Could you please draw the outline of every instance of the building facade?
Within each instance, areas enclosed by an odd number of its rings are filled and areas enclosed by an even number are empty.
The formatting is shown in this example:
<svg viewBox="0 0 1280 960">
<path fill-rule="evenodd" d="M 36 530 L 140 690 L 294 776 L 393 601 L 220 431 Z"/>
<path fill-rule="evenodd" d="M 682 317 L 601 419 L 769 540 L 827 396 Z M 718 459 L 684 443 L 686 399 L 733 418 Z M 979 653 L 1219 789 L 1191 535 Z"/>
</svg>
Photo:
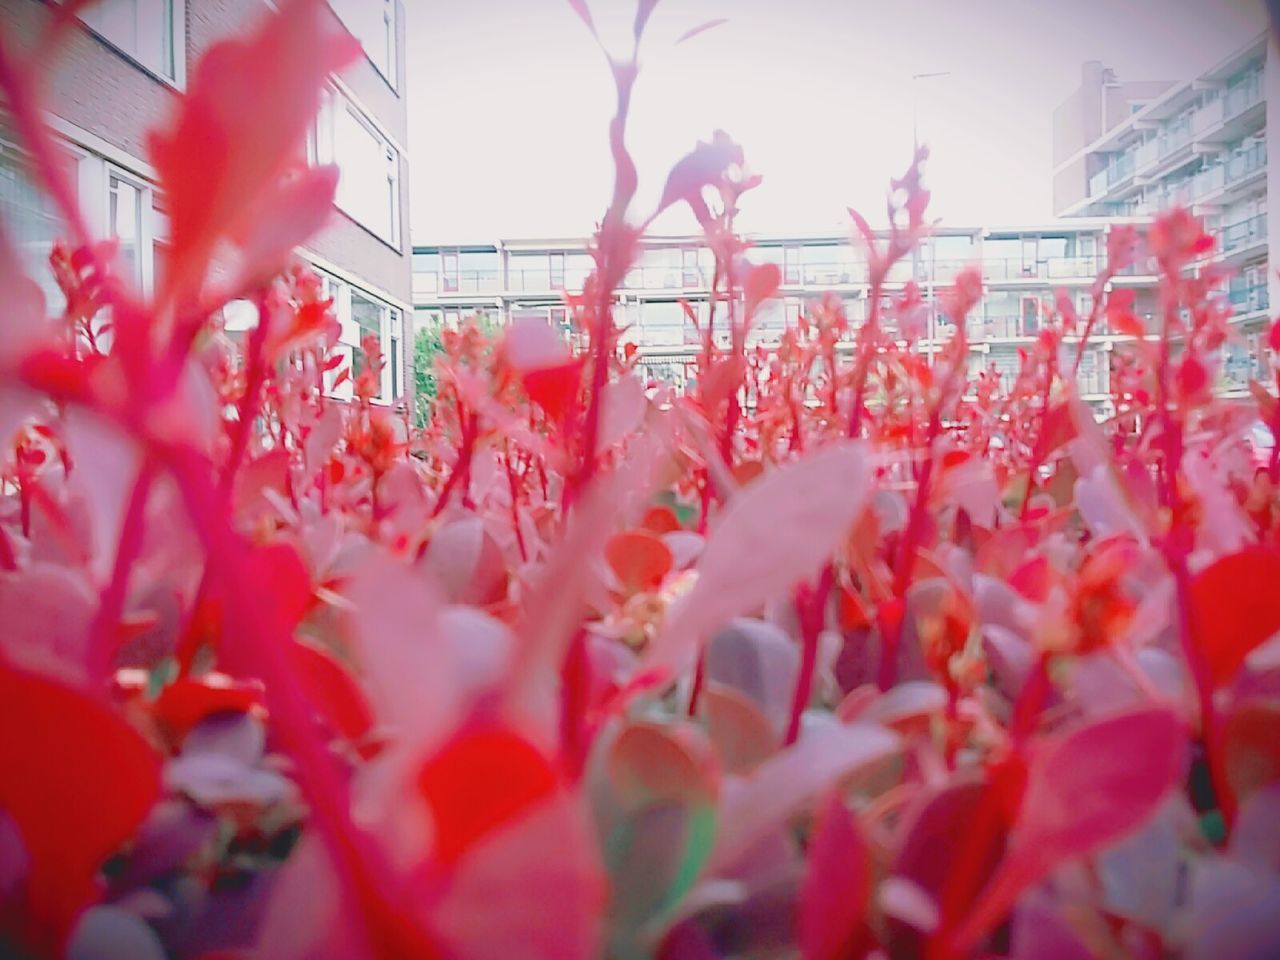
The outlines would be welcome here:
<svg viewBox="0 0 1280 960">
<path fill-rule="evenodd" d="M 993 229 L 941 228 L 923 242 L 915 259 L 902 262 L 890 276 L 884 295 L 894 296 L 914 277 L 926 302 L 928 335 L 919 346 L 927 353 L 954 333 L 935 307 L 939 295 L 965 266 L 979 265 L 985 280 L 984 298 L 968 319 L 971 372 L 994 366 L 1007 381 L 1018 371 L 1018 349 L 1032 343 L 1061 289 L 1081 314 L 1089 313 L 1092 287 L 1105 262 L 1108 232 L 1120 221 L 1076 219 L 1036 228 Z M 419 325 L 442 324 L 450 327 L 475 314 L 500 324 L 521 316 L 539 316 L 567 329 L 564 293 L 580 290 L 592 266 L 585 241 L 515 240 L 472 246 L 418 246 L 414 248 L 414 301 Z M 625 341 L 636 342 L 643 366 L 652 377 L 681 383 L 690 375 L 698 352 L 699 333 L 686 314 L 685 303 L 701 318 L 707 314 L 714 260 L 700 237 L 653 237 L 645 239 L 639 259 L 618 292 L 615 319 Z M 868 315 L 869 271 L 861 247 L 846 236 L 756 236 L 748 256 L 755 262 L 776 262 L 783 276 L 778 296 L 761 307 L 748 342 L 775 343 L 785 326 L 798 318 L 809 303 L 829 293 L 840 297 L 854 328 Z M 1128 338 L 1110 333 L 1103 318 L 1091 338 L 1079 371 L 1081 394 L 1102 407 L 1107 403 L 1112 355 Z M 1135 290 L 1135 310 L 1141 315 L 1154 315 L 1156 279 L 1147 268 L 1136 268 L 1114 282 Z M 1078 340 L 1068 336 L 1063 347 L 1073 363 Z"/>
<path fill-rule="evenodd" d="M 98 0 L 86 9 L 54 66 L 46 100 L 49 124 L 59 136 L 62 158 L 73 172 L 89 227 L 98 235 L 118 239 L 121 264 L 144 293 L 152 290 L 164 263 L 167 238 L 165 203 L 145 151 L 146 132 L 168 114 L 173 93 L 183 90 L 200 57 L 216 41 L 252 28 L 273 6 L 266 0 Z M 330 83 L 306 146 L 311 161 L 337 164 L 341 174 L 331 223 L 298 253 L 322 274 L 342 325 L 341 350 L 350 357 L 364 335 L 377 334 L 387 361 L 381 399 L 395 401 L 407 391 L 407 324 L 412 321 L 409 229 L 406 85 L 404 65 L 405 11 L 403 0 L 329 0 L 330 11 L 362 44 L 366 56 Z M 25 172 L 21 149 L 0 112 L 0 218 L 55 303 L 58 295 L 45 264 L 52 242 L 61 234 L 58 217 Z M 33 44 L 57 0 L 0 0 L 0 37 L 20 50 Z M 230 330 L 243 323 L 247 313 L 232 306 L 226 314 Z"/>
<path fill-rule="evenodd" d="M 1056 110 L 1054 120 L 1054 204 L 1059 217 L 1146 216 L 1178 204 L 1201 216 L 1219 241 L 1215 257 L 1235 270 L 1229 291 L 1236 336 L 1229 345 L 1223 362 L 1224 390 L 1243 393 L 1251 377 L 1270 382 L 1265 344 L 1272 304 L 1280 304 L 1280 288 L 1272 263 L 1280 263 L 1280 251 L 1268 205 L 1277 168 L 1268 164 L 1268 132 L 1280 123 L 1280 70 L 1276 49 L 1264 34 L 1202 74 L 1171 83 L 1125 84 L 1098 62 L 1084 64 L 1081 88 Z"/>
</svg>

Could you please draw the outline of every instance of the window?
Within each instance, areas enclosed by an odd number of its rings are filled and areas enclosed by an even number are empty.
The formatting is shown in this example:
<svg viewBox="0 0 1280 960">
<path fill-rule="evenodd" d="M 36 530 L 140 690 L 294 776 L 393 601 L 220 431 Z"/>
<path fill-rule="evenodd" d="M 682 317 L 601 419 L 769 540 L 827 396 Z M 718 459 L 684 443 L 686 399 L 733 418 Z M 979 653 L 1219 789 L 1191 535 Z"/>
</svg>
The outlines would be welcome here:
<svg viewBox="0 0 1280 960">
<path fill-rule="evenodd" d="M 785 248 L 784 259 L 783 283 L 787 285 L 798 285 L 800 281 L 800 247 L 790 246 Z"/>
<path fill-rule="evenodd" d="M 337 164 L 340 173 L 334 204 L 354 220 L 396 249 L 400 248 L 400 215 L 399 154 L 368 119 L 340 91 L 329 89 L 324 97 L 316 125 L 313 151 L 316 162 Z"/>
<path fill-rule="evenodd" d="M 457 292 L 459 288 L 459 267 L 457 251 L 446 251 L 441 253 L 442 271 L 442 289 L 446 292 Z"/>
<path fill-rule="evenodd" d="M 183 79 L 180 74 L 182 66 L 178 54 L 181 50 L 184 33 L 182 26 L 183 6 L 179 0 L 101 0 L 85 7 L 79 14 L 84 23 L 112 45 L 153 73 L 171 82 L 180 84 Z"/>
<path fill-rule="evenodd" d="M 367 57 L 392 88 L 397 89 L 397 33 L 395 0 L 329 0 L 330 5 L 348 31 L 360 42 Z"/>
<path fill-rule="evenodd" d="M 108 178 L 109 228 L 110 234 L 118 243 L 117 260 L 121 276 L 129 279 L 137 289 L 142 289 L 142 206 L 143 192 L 139 185 L 113 172 Z"/>
<path fill-rule="evenodd" d="M 28 178 L 20 153 L 0 142 L 0 219 L 10 242 L 18 251 L 23 268 L 41 287 L 51 312 L 60 311 L 63 299 L 48 266 L 48 259 L 53 243 L 63 232 L 53 202 Z"/>
<path fill-rule="evenodd" d="M 565 255 L 561 252 L 549 254 L 550 266 L 550 288 L 553 290 L 563 290 L 565 286 Z"/>
<path fill-rule="evenodd" d="M 379 298 L 333 276 L 318 271 L 323 279 L 325 296 L 333 300 L 335 312 L 341 328 L 341 334 L 334 352 L 346 358 L 353 378 L 363 372 L 366 363 L 362 343 L 366 337 L 374 337 L 383 356 L 383 371 L 376 399 L 390 403 L 404 394 L 406 354 L 402 313 Z M 348 400 L 352 395 L 350 381 L 334 389 L 331 380 L 337 376 L 335 371 L 329 374 L 328 388 L 333 396 Z"/>
<path fill-rule="evenodd" d="M 682 251 L 682 286 L 686 288 L 697 287 L 701 282 L 701 275 L 698 262 L 698 250 L 694 248 L 687 248 Z"/>
</svg>

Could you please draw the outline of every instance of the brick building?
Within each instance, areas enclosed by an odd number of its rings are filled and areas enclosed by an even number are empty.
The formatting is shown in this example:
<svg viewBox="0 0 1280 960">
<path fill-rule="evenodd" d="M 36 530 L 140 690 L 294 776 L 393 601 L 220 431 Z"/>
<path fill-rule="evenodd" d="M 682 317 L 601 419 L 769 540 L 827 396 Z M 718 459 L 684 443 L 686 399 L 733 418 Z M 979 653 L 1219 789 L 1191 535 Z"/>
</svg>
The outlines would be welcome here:
<svg viewBox="0 0 1280 960">
<path fill-rule="evenodd" d="M 157 265 L 163 263 L 166 235 L 164 197 L 154 188 L 155 174 L 146 157 L 145 134 L 165 113 L 203 53 L 219 39 L 247 30 L 271 9 L 268 0 L 98 0 L 86 9 L 81 27 L 73 32 L 53 69 L 46 102 L 49 123 L 59 135 L 66 162 L 73 165 L 85 214 L 94 233 L 119 239 L 122 264 L 145 292 L 154 286 Z M 342 171 L 333 215 L 327 227 L 298 253 L 322 274 L 334 299 L 343 328 L 342 349 L 348 354 L 368 333 L 378 333 L 388 362 L 381 396 L 388 401 L 402 396 L 406 386 L 406 325 L 412 318 L 406 150 L 405 10 L 403 0 L 328 0 L 333 15 L 362 42 L 366 55 L 331 82 L 309 139 L 308 152 L 314 161 L 337 164 Z M 0 213 L 7 232 L 19 244 L 33 273 L 52 286 L 43 262 L 60 230 L 54 212 L 25 174 L 19 144 L 8 133 L 0 111 Z M 20 49 L 31 44 L 51 14 L 53 0 L 0 0 L 0 37 Z M 228 311 L 229 328 L 240 322 L 238 310 Z"/>
</svg>

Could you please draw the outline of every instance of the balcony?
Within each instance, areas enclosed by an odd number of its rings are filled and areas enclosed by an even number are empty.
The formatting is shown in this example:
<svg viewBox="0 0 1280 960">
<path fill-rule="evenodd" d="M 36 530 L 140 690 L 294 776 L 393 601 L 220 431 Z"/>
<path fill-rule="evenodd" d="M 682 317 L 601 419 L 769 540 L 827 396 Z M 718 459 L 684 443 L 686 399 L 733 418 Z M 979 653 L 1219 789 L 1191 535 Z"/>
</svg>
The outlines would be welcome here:
<svg viewBox="0 0 1280 960">
<path fill-rule="evenodd" d="M 1267 162 L 1267 154 L 1265 142 L 1259 142 L 1248 150 L 1234 155 L 1226 162 L 1226 184 L 1233 184 L 1250 177 L 1266 168 Z"/>
<path fill-rule="evenodd" d="M 1269 310 L 1269 295 L 1267 283 L 1242 284 L 1232 283 L 1228 294 L 1228 298 L 1237 315 L 1244 315 Z"/>
<path fill-rule="evenodd" d="M 1268 220 L 1266 212 L 1224 227 L 1220 232 L 1220 251 L 1224 254 L 1268 241 L 1267 228 Z"/>
<path fill-rule="evenodd" d="M 1075 257 L 1052 257 L 1026 262 L 1019 258 L 984 258 L 981 265 L 985 282 L 995 282 L 1022 280 L 1035 280 L 1048 281 L 1078 279 L 1094 279 L 1099 271 L 1100 263 L 1095 256 L 1079 256 Z"/>
</svg>

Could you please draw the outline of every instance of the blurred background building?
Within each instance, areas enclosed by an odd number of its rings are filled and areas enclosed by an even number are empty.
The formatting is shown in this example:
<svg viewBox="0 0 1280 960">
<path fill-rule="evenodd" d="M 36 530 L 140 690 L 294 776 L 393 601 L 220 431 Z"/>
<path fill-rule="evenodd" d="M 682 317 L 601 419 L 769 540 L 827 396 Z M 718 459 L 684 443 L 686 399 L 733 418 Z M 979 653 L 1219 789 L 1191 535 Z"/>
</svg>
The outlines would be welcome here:
<svg viewBox="0 0 1280 960">
<path fill-rule="evenodd" d="M 1054 112 L 1054 206 L 1059 217 L 1146 216 L 1179 204 L 1201 216 L 1219 241 L 1215 259 L 1228 263 L 1236 271 L 1228 292 L 1238 338 L 1228 345 L 1223 367 L 1225 389 L 1243 390 L 1251 376 L 1267 381 L 1265 347 L 1271 304 L 1280 303 L 1280 287 L 1271 263 L 1280 263 L 1280 251 L 1269 214 L 1270 181 L 1277 175 L 1268 162 L 1268 131 L 1280 125 L 1280 77 L 1275 48 L 1265 33 L 1201 74 L 1174 82 L 1126 83 L 1098 61 L 1083 64 L 1081 87 Z"/>
<path fill-rule="evenodd" d="M 993 366 L 1007 381 L 1018 369 L 1018 350 L 1034 339 L 1059 290 L 1064 290 L 1080 315 L 1090 311 L 1092 282 L 1104 265 L 1107 233 L 1120 223 L 1146 224 L 1156 212 L 1180 204 L 1203 216 L 1220 243 L 1214 256 L 1236 270 L 1227 292 L 1237 335 L 1224 350 L 1218 387 L 1224 393 L 1244 393 L 1252 376 L 1268 381 L 1265 333 L 1278 280 L 1269 266 L 1275 240 L 1269 228 L 1267 144 L 1268 114 L 1280 101 L 1275 53 L 1262 35 L 1204 74 L 1179 81 L 1123 82 L 1098 61 L 1083 64 L 1081 87 L 1056 109 L 1054 120 L 1054 201 L 1058 220 L 1048 224 L 1007 228 L 941 228 L 923 244 L 916 261 L 899 264 L 885 293 L 891 296 L 914 276 L 930 309 L 924 352 L 953 334 L 933 306 L 964 265 L 980 264 L 987 289 L 968 326 L 971 370 Z M 579 290 L 591 267 L 585 240 L 525 239 L 486 244 L 414 246 L 413 293 L 418 323 L 452 325 L 475 313 L 499 324 L 521 315 L 539 315 L 568 328 L 563 292 Z M 706 317 L 714 259 L 699 237 L 651 237 L 619 292 L 615 317 L 626 341 L 635 342 L 649 375 L 674 382 L 688 378 L 698 349 L 698 334 L 680 301 Z M 788 236 L 753 236 L 752 261 L 778 263 L 784 278 L 778 297 L 763 307 L 750 342 L 771 344 L 810 302 L 829 292 L 840 297 L 854 326 L 867 316 L 869 288 L 865 257 L 847 235 Z M 1102 317 L 1079 369 L 1081 394 L 1105 410 L 1113 360 L 1131 339 L 1110 330 Z M 1153 325 L 1157 314 L 1155 266 L 1146 261 L 1113 282 L 1135 290 L 1134 313 Z M 1078 340 L 1067 336 L 1064 346 L 1073 361 Z"/>
<path fill-rule="evenodd" d="M 98 0 L 87 8 L 53 68 L 47 101 L 48 120 L 60 138 L 60 158 L 74 175 L 89 227 L 97 234 L 118 239 L 122 267 L 142 291 L 151 291 L 163 270 L 168 239 L 164 199 L 146 156 L 145 133 L 167 115 L 174 91 L 182 91 L 200 56 L 216 41 L 247 30 L 271 8 L 261 0 Z M 331 82 L 307 145 L 312 160 L 337 164 L 342 172 L 331 224 L 298 253 L 323 274 L 342 324 L 342 350 L 350 356 L 363 335 L 376 334 L 388 359 L 381 398 L 392 401 L 407 389 L 406 324 L 411 317 L 405 47 L 404 0 L 328 0 L 333 15 L 362 42 L 366 56 Z M 0 219 L 55 305 L 60 298 L 45 264 L 52 242 L 64 233 L 51 204 L 33 184 L 25 169 L 20 143 L 9 132 L 0 107 Z M 0 37 L 20 52 L 30 48 L 53 12 L 46 0 L 0 0 Z M 228 327 L 243 325 L 252 312 L 229 310 Z"/>
<path fill-rule="evenodd" d="M 1121 220 L 1065 220 L 1053 225 L 1004 229 L 942 227 L 923 243 L 915 263 L 907 258 L 890 275 L 884 293 L 886 301 L 915 276 L 926 304 L 926 335 L 919 348 L 926 352 L 955 333 L 936 308 L 939 295 L 965 266 L 980 265 L 987 291 L 968 321 L 971 372 L 992 366 L 1010 380 L 1018 369 L 1018 349 L 1034 340 L 1059 290 L 1065 290 L 1078 312 L 1087 314 L 1092 304 L 1090 288 L 1105 262 L 1107 233 Z M 563 292 L 579 290 L 592 266 L 585 241 L 514 240 L 462 247 L 419 246 L 414 249 L 414 297 L 419 324 L 452 326 L 474 314 L 499 324 L 520 316 L 539 316 L 568 329 Z M 624 342 L 636 343 L 649 376 L 681 384 L 691 375 L 699 348 L 699 334 L 682 301 L 704 322 L 708 312 L 714 261 L 701 237 L 650 237 L 644 243 L 641 256 L 619 290 L 615 318 Z M 783 277 L 778 296 L 761 307 L 747 343 L 775 344 L 785 326 L 796 321 L 808 303 L 830 293 L 839 297 L 854 328 L 867 317 L 869 291 L 868 266 L 860 248 L 845 236 L 756 236 L 749 257 L 755 262 L 776 262 Z M 1123 338 L 1110 333 L 1103 318 L 1080 367 L 1080 391 L 1094 403 L 1103 403 L 1109 386 L 1110 353 Z M 1137 268 L 1114 282 L 1134 288 L 1137 313 L 1154 315 L 1156 279 L 1148 268 Z M 1064 345 L 1072 364 L 1079 340 L 1069 337 Z"/>
</svg>

